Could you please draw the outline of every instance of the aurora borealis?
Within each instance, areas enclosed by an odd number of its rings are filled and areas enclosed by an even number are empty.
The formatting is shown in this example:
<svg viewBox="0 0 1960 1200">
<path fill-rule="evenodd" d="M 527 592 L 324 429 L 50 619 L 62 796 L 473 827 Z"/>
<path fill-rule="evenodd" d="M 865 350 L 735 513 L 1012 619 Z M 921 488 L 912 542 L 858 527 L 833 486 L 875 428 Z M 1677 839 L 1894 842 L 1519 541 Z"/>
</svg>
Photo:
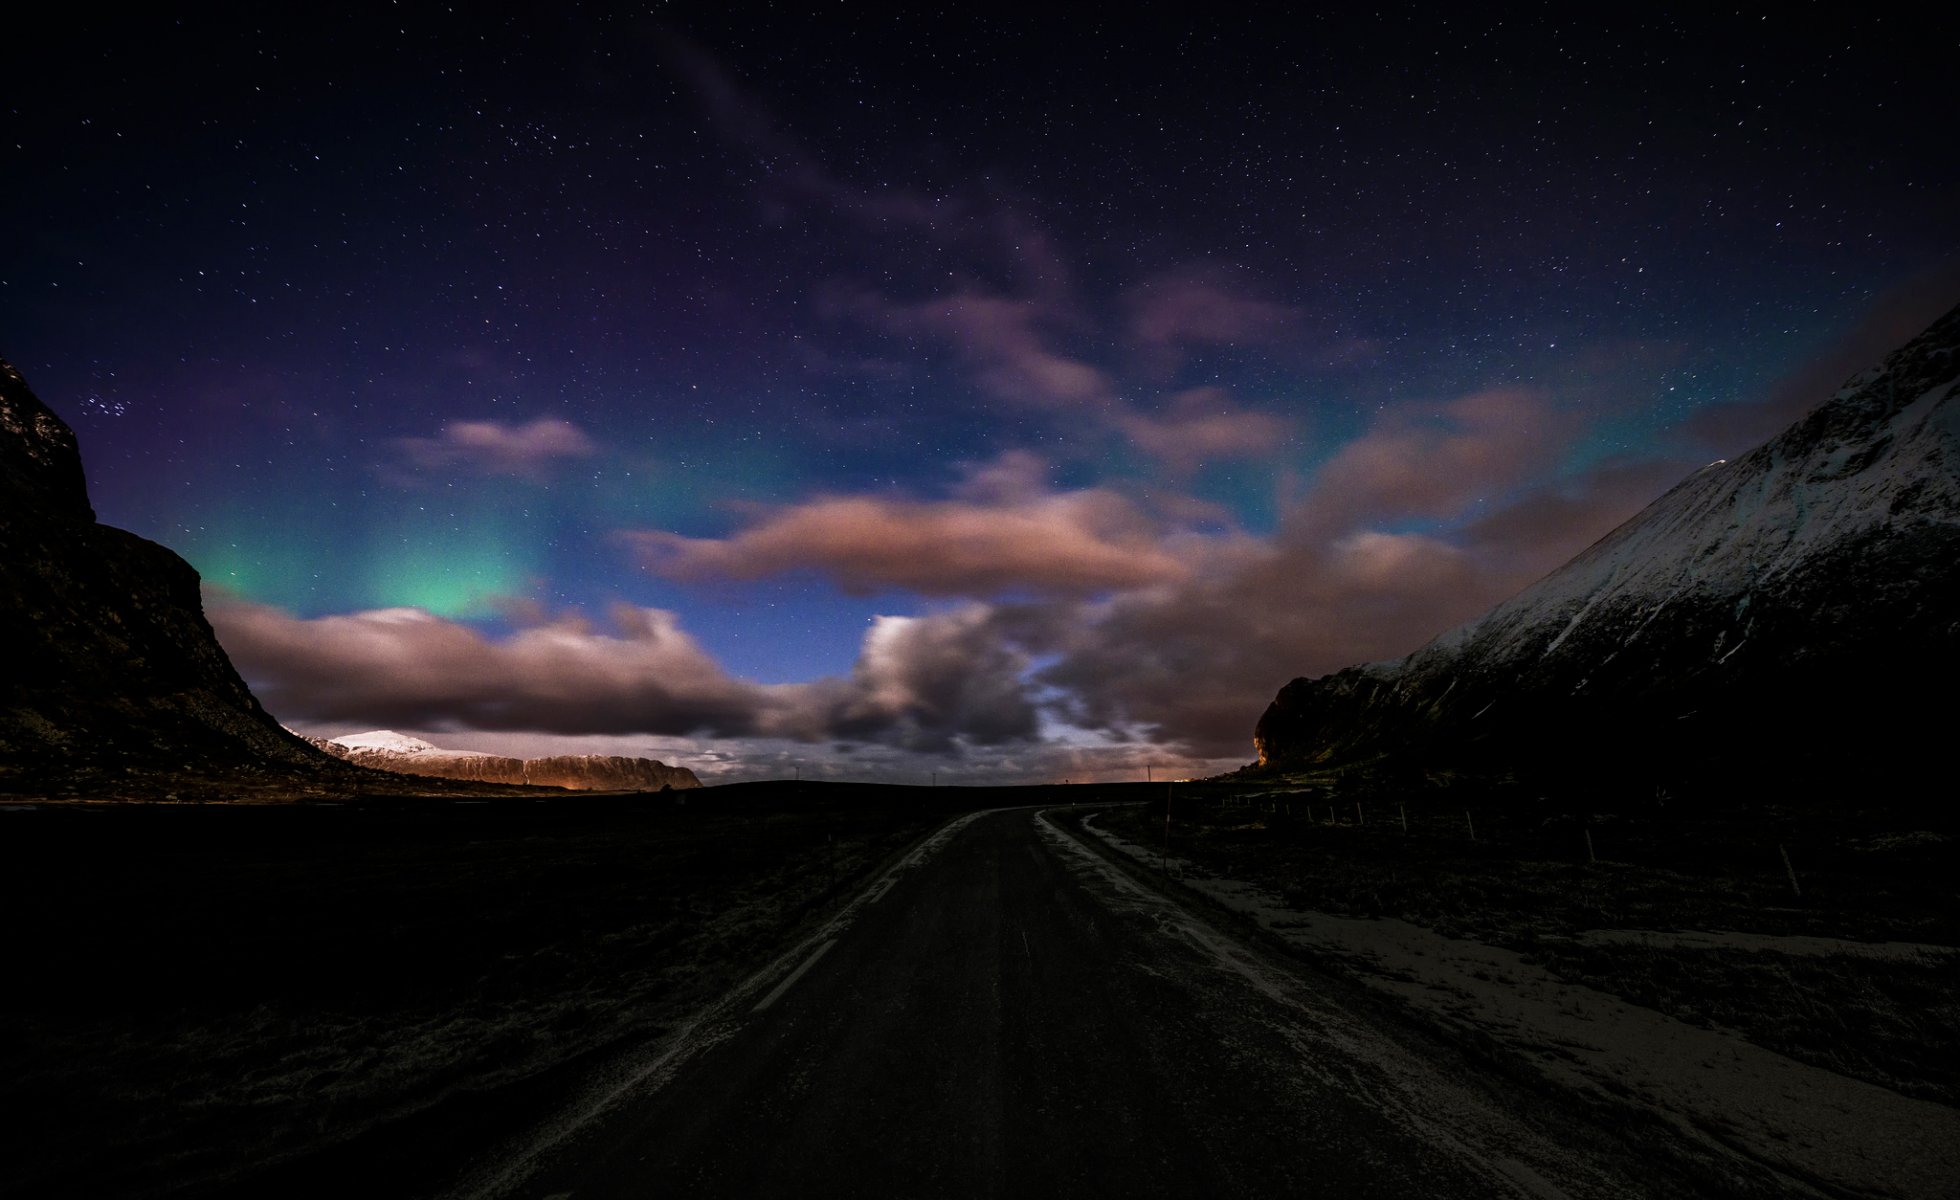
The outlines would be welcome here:
<svg viewBox="0 0 1960 1200">
<path fill-rule="evenodd" d="M 5 109 L 0 348 L 78 432 L 100 518 L 177 549 L 205 575 L 213 626 L 269 709 L 299 730 L 332 734 L 389 725 L 459 749 L 640 753 L 717 774 L 1037 780 L 1220 769 L 1246 760 L 1258 711 L 1288 678 L 1406 652 L 1557 565 L 1694 468 L 1764 437 L 1960 298 L 1960 189 L 1950 140 L 1953 27 L 1869 13 L 1490 17 L 1437 9 L 1273 18 L 1143 8 L 1096 16 L 792 14 L 752 5 L 466 9 L 401 4 L 314 15 L 70 16 L 20 47 Z"/>
</svg>

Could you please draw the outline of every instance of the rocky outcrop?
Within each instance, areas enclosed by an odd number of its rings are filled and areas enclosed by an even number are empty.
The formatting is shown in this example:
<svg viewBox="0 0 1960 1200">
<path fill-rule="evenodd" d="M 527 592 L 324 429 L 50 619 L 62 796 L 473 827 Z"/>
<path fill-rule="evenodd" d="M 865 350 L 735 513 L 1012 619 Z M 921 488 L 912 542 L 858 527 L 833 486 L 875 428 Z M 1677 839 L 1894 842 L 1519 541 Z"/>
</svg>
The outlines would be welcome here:
<svg viewBox="0 0 1960 1200">
<path fill-rule="evenodd" d="M 1262 765 L 1282 768 L 1370 761 L 1580 773 L 1603 779 L 1682 780 L 1693 777 L 1838 784 L 1935 766 L 1951 731 L 1947 705 L 1923 697 L 1944 692 L 1960 656 L 1960 308 L 1787 430 L 1742 457 L 1702 469 L 1569 563 L 1492 612 L 1401 659 L 1288 683 L 1259 721 L 1254 738 Z"/>
<path fill-rule="evenodd" d="M 702 786 L 690 769 L 668 765 L 658 760 L 618 756 L 578 755 L 574 756 L 549 756 L 525 761 L 525 781 L 531 785 L 554 786 L 575 790 L 644 791 L 677 790 Z"/>
<path fill-rule="evenodd" d="M 329 740 L 309 739 L 317 748 L 363 767 L 409 775 L 504 784 L 556 787 L 571 790 L 645 792 L 700 787 L 693 771 L 649 759 L 599 755 L 556 756 L 528 759 L 443 749 L 425 741 L 383 730 Z"/>
<path fill-rule="evenodd" d="M 37 398 L 11 364 L 0 364 L 0 618 L 0 791 L 55 795 L 162 795 L 193 779 L 251 790 L 291 780 L 304 784 L 345 780 L 351 772 L 293 737 L 266 714 L 233 668 L 202 613 L 198 574 L 177 554 L 125 531 L 99 524 L 89 503 L 73 431 Z"/>
</svg>

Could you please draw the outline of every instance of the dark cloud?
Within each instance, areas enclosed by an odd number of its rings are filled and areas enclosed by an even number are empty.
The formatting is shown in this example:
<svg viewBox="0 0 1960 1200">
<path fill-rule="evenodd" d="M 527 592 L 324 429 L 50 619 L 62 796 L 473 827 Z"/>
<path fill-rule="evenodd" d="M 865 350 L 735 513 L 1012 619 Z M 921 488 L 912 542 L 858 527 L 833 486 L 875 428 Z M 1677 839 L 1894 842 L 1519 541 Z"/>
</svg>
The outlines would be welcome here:
<svg viewBox="0 0 1960 1200">
<path fill-rule="evenodd" d="M 1316 475 L 1311 496 L 1293 520 L 1310 524 L 1316 536 L 1335 535 L 1377 519 L 1455 518 L 1477 505 L 1492 504 L 1535 474 L 1553 465 L 1579 430 L 1578 418 L 1541 391 L 1496 387 L 1438 405 L 1410 405 L 1390 410 L 1364 435 L 1344 445 Z"/>
<path fill-rule="evenodd" d="M 1039 715 L 1024 675 L 1028 659 L 995 633 L 984 606 L 920 617 L 882 617 L 875 620 L 849 676 L 788 685 L 762 685 L 732 678 L 663 610 L 616 606 L 604 631 L 575 616 L 540 623 L 500 640 L 417 609 L 394 609 L 306 619 L 213 591 L 207 598 L 208 613 L 228 653 L 269 710 L 289 722 L 583 735 L 692 735 L 874 744 L 955 757 L 968 745 L 994 746 L 1036 736 Z"/>
<path fill-rule="evenodd" d="M 1335 318 L 1299 303 L 1274 300 L 1263 286 L 1240 270 L 1200 261 L 1147 278 L 1126 293 L 1126 333 L 1130 348 L 1151 379 L 1171 380 L 1191 359 L 1218 348 L 1257 349 L 1264 358 L 1290 362 L 1310 371 L 1326 371 L 1350 367 L 1376 353 L 1380 346 L 1352 329 L 1353 317 Z"/>
<path fill-rule="evenodd" d="M 661 38 L 666 59 L 696 97 L 722 138 L 754 154 L 768 187 L 778 192 L 777 202 L 817 205 L 878 228 L 894 223 L 928 229 L 948 224 L 961 215 L 956 205 L 900 189 L 870 188 L 852 184 L 828 169 L 787 130 L 765 103 L 739 83 L 724 61 L 687 38 L 668 29 Z"/>
<path fill-rule="evenodd" d="M 758 732 L 771 699 L 766 689 L 731 679 L 664 611 L 618 606 L 612 611 L 613 630 L 599 633 L 580 620 L 562 620 L 526 628 L 501 641 L 417 609 L 393 609 L 302 619 L 269 607 L 215 594 L 208 605 L 211 621 L 228 653 L 269 710 L 285 719 L 356 722 L 374 726 L 527 730 L 570 734 L 635 733 L 746 735 Z"/>
<path fill-rule="evenodd" d="M 1056 331 L 1081 321 L 1070 305 L 1056 295 L 1016 296 L 969 287 L 926 299 L 897 299 L 867 288 L 831 284 L 819 297 L 819 310 L 833 319 L 846 319 L 906 338 L 925 338 L 950 347 L 968 367 L 975 383 L 991 397 L 1028 408 L 1075 412 L 1107 408 L 1113 401 L 1113 386 L 1105 371 L 1055 348 Z"/>
<path fill-rule="evenodd" d="M 1138 287 L 1131 297 L 1130 333 L 1135 340 L 1147 346 L 1236 345 L 1266 344 L 1298 337 L 1302 321 L 1297 308 L 1249 294 L 1243 286 L 1211 272 L 1193 270 L 1155 278 Z"/>
<path fill-rule="evenodd" d="M 1527 577 L 1533 581 L 1563 564 L 1585 546 L 1573 547 L 1574 538 L 1590 533 L 1599 538 L 1637 514 L 1702 464 L 1684 459 L 1611 459 L 1572 480 L 1529 490 L 1510 505 L 1470 524 L 1463 532 L 1462 543 L 1482 564 L 1509 577 Z"/>
<path fill-rule="evenodd" d="M 1460 488 L 1414 486 L 1397 465 L 1366 476 L 1390 484 L 1369 490 L 1369 504 L 1318 488 L 1291 515 L 1284 535 L 1259 544 L 1242 539 L 1183 581 L 1049 614 L 1027 635 L 1055 655 L 1037 678 L 1058 692 L 1058 715 L 1085 728 L 1133 734 L 1199 758 L 1251 756 L 1250 733 L 1260 712 L 1286 681 L 1407 654 L 1432 637 L 1473 618 L 1553 570 L 1632 515 L 1682 476 L 1679 463 L 1613 461 L 1553 488 L 1527 488 L 1451 535 L 1385 532 L 1361 522 L 1360 512 L 1382 520 L 1460 503 Z M 1527 457 L 1505 452 L 1465 458 L 1486 468 L 1480 477 L 1494 496 L 1513 491 L 1520 478 L 1493 465 L 1506 460 L 1523 473 Z"/>
<path fill-rule="evenodd" d="M 937 503 L 837 496 L 772 511 L 728 539 L 708 540 L 639 533 L 635 543 L 669 577 L 706 580 L 815 569 L 849 590 L 901 589 L 996 600 L 911 624 L 888 617 L 873 631 L 850 678 L 820 682 L 776 719 L 804 739 L 831 735 L 935 749 L 957 734 L 976 744 L 1033 736 L 1035 706 L 1026 689 L 1030 669 L 1060 721 L 1109 739 L 1205 759 L 1248 753 L 1252 723 L 1276 689 L 1292 677 L 1400 655 L 1515 593 L 1630 516 L 1687 469 L 1681 462 L 1614 460 L 1553 486 L 1535 483 L 1582 431 L 1580 423 L 1544 392 L 1491 388 L 1445 403 L 1393 408 L 1332 458 L 1285 513 L 1280 533 L 1262 540 L 1237 531 L 1203 534 L 1154 517 L 1113 491 L 1052 492 L 1040 459 L 1017 453 L 969 471 L 953 499 Z M 1199 394 L 1186 412 L 1229 402 L 1220 394 Z M 1000 602 L 1015 591 L 1049 598 Z"/>
<path fill-rule="evenodd" d="M 1365 532 L 1331 543 L 1266 547 L 1184 585 L 1121 596 L 1092 611 L 1084 611 L 1059 658 L 1040 673 L 1040 681 L 1059 690 L 1063 717 L 1086 728 L 1133 732 L 1199 756 L 1250 755 L 1251 726 L 1279 686 L 1294 677 L 1404 653 L 1429 636 L 1469 618 L 1515 589 L 1521 580 L 1492 577 L 1462 550 L 1436 538 Z"/>
<path fill-rule="evenodd" d="M 1181 392 L 1164 411 L 1152 412 L 1119 395 L 1119 371 L 1069 347 L 1069 338 L 1100 333 L 1085 306 L 1073 295 L 1068 257 L 1045 227 L 999 197 L 997 184 L 977 196 L 928 197 L 898 189 L 862 189 L 825 167 L 713 56 L 677 37 L 668 54 L 728 140 L 758 156 L 770 184 L 790 198 L 885 228 L 895 225 L 924 231 L 939 254 L 981 244 L 990 259 L 1011 264 L 1012 287 L 987 286 L 961 276 L 944 292 L 924 297 L 893 294 L 889 288 L 833 279 L 817 291 L 816 310 L 826 318 L 951 348 L 977 389 L 994 399 L 1063 419 L 1116 430 L 1180 477 L 1216 460 L 1269 454 L 1290 428 L 1280 418 L 1243 407 L 1217 386 Z M 1302 340 L 1302 318 L 1295 308 L 1257 295 L 1234 273 L 1202 265 L 1160 274 L 1132 293 L 1127 331 L 1102 338 L 1154 362 L 1163 377 L 1188 347 L 1266 345 Z M 656 560 L 686 572 L 709 560 L 709 548 L 657 533 L 643 543 Z M 1312 350 L 1317 359 L 1351 359 L 1359 344 L 1349 339 Z M 807 348 L 804 356 L 831 368 L 839 357 Z M 867 361 L 864 374 L 890 377 L 885 365 Z"/>
<path fill-rule="evenodd" d="M 950 613 L 919 617 L 880 617 L 874 622 L 850 677 L 810 686 L 781 724 L 781 731 L 816 739 L 880 742 L 919 753 L 960 754 L 966 745 L 989 746 L 1032 740 L 1039 732 L 1039 711 L 1024 676 L 1029 658 L 1000 635 L 986 606 L 973 606 Z"/>
<path fill-rule="evenodd" d="M 1356 443 L 1371 446 L 1307 493 L 1277 538 L 1179 533 L 1152 523 L 1120 496 L 1049 492 L 1040 460 L 1016 454 L 968 471 L 955 499 L 929 504 L 839 498 L 783 509 L 727 541 L 706 543 L 688 565 L 702 579 L 814 567 L 848 584 L 974 595 L 1004 587 L 1053 593 L 1051 600 L 969 604 L 946 612 L 875 619 L 850 674 L 801 684 L 760 685 L 731 677 L 662 610 L 617 607 L 607 629 L 513 605 L 507 615 L 533 623 L 501 641 L 415 609 L 305 619 L 219 595 L 211 597 L 211 619 L 242 672 L 281 718 L 432 729 L 527 730 L 563 734 L 669 734 L 870 748 L 943 760 L 1019 762 L 1025 778 L 1248 757 L 1251 723 L 1285 680 L 1401 654 L 1509 596 L 1629 517 L 1679 475 L 1671 462 L 1609 462 L 1556 488 L 1516 488 L 1535 460 L 1535 448 L 1481 443 L 1478 415 L 1541 401 L 1485 394 L 1448 409 L 1457 425 L 1415 434 L 1396 416 Z M 1414 513 L 1461 509 L 1474 486 L 1514 498 L 1447 537 L 1374 528 Z M 1394 452 L 1437 447 L 1465 473 L 1448 485 L 1417 483 Z M 1043 711 L 1101 741 L 1044 741 Z"/>
</svg>

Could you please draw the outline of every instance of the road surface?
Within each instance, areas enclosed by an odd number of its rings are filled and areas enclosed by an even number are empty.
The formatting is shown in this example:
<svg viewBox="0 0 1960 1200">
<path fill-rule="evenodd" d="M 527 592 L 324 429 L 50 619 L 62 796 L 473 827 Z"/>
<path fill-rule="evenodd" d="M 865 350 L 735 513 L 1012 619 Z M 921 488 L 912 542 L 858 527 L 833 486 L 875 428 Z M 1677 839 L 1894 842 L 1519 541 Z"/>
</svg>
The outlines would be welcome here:
<svg viewBox="0 0 1960 1200">
<path fill-rule="evenodd" d="M 529 1197 L 806 1196 L 1628 1196 L 1677 1192 L 1681 1181 L 1650 1177 L 1626 1146 L 1545 1100 L 1492 1079 L 1467 1058 L 1370 1007 L 1353 987 L 1262 950 L 1102 856 L 1057 813 L 1020 808 L 962 818 L 872 886 L 836 920 L 642 1062 L 605 1085 L 470 1184 L 467 1194 Z"/>
</svg>

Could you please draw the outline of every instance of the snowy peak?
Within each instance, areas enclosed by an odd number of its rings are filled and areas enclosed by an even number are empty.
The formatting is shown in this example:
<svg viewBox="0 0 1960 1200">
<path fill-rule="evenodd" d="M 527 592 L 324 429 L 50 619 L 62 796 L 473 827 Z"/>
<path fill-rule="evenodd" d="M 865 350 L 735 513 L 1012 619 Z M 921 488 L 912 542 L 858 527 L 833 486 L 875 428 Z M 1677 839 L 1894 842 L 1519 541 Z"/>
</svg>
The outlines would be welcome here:
<svg viewBox="0 0 1960 1200">
<path fill-rule="evenodd" d="M 363 733 L 345 735 L 330 740 L 335 744 L 351 750 L 378 750 L 404 754 L 452 754 L 457 752 L 441 750 L 429 742 L 388 730 L 380 730 Z"/>
<path fill-rule="evenodd" d="M 1950 525 L 1960 517 L 1960 403 L 1955 399 L 1960 308 L 1788 430 L 1744 456 L 1699 471 L 1565 566 L 1477 621 L 1438 640 L 1437 646 L 1478 646 L 1484 655 L 1506 660 L 1561 651 L 1587 621 L 1637 605 L 1648 617 L 1677 600 L 1727 595 L 1742 604 L 1759 591 L 1774 590 L 1841 546 L 1894 536 L 1926 521 Z"/>
<path fill-rule="evenodd" d="M 1254 741 L 1267 765 L 1325 763 L 1390 754 L 1511 764 L 1624 753 L 1632 738 L 1660 771 L 1698 770 L 1717 758 L 1736 771 L 1778 756 L 1815 763 L 1848 733 L 1916 730 L 1924 717 L 1884 691 L 1904 684 L 1892 676 L 1955 661 L 1960 618 L 1960 308 L 1786 430 L 1745 455 L 1701 469 L 1560 569 L 1482 617 L 1401 659 L 1288 684 L 1261 720 Z"/>
</svg>

